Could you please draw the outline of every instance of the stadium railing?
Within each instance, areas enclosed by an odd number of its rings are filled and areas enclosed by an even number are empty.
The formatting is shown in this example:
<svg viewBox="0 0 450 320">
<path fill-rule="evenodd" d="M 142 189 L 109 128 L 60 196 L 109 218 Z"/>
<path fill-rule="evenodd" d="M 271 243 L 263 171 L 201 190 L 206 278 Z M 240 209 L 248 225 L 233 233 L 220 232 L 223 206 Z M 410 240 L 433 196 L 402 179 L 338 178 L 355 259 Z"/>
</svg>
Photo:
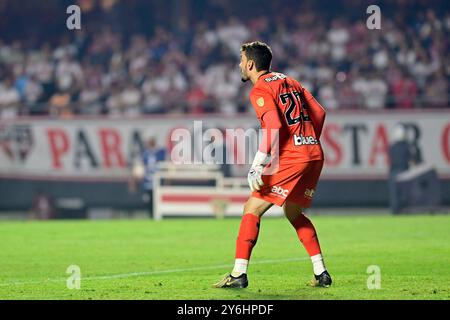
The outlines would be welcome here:
<svg viewBox="0 0 450 320">
<path fill-rule="evenodd" d="M 232 178 L 224 177 L 219 165 L 210 165 L 206 164 L 198 165 L 176 165 L 170 162 L 162 162 L 158 164 L 158 169 L 153 181 L 154 185 L 154 194 L 153 211 L 155 220 L 160 220 L 164 217 L 178 217 L 187 216 L 210 217 L 222 218 L 226 216 L 241 216 L 243 207 L 250 194 L 246 178 Z M 278 207 L 275 214 L 281 214 L 281 210 Z"/>
</svg>

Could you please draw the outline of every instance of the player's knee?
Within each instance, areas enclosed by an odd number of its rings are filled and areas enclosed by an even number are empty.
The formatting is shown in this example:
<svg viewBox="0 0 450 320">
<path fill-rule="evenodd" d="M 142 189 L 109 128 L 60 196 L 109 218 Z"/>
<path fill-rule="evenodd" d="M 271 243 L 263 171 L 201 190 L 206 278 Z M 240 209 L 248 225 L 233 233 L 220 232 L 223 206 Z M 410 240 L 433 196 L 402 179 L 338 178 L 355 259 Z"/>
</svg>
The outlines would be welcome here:
<svg viewBox="0 0 450 320">
<path fill-rule="evenodd" d="M 303 211 L 301 211 L 300 214 L 300 216 L 303 220 L 304 221 L 306 222 L 304 223 L 311 224 L 311 220 L 305 215 Z"/>
<path fill-rule="evenodd" d="M 304 227 L 308 229 L 309 230 L 314 230 L 313 224 L 312 223 L 310 219 L 309 219 L 302 211 L 297 219 L 297 222 L 299 225 Z"/>
<path fill-rule="evenodd" d="M 243 214 L 252 214 L 261 217 L 264 213 L 264 212 L 260 207 L 248 206 L 244 206 Z"/>
<path fill-rule="evenodd" d="M 243 214 L 253 214 L 258 216 L 262 216 L 265 212 L 267 210 L 267 206 L 263 204 L 253 202 L 251 199 L 249 199 L 244 206 Z"/>
<path fill-rule="evenodd" d="M 308 226 L 311 226 L 312 224 L 311 220 L 300 210 L 301 211 L 285 211 L 285 214 L 288 219 L 294 227 L 295 229 L 300 228 Z"/>
<path fill-rule="evenodd" d="M 302 215 L 303 208 L 302 208 L 297 205 L 292 206 L 291 204 L 287 203 L 283 206 L 285 217 L 292 223 L 297 220 L 302 218 L 303 214 Z"/>
</svg>

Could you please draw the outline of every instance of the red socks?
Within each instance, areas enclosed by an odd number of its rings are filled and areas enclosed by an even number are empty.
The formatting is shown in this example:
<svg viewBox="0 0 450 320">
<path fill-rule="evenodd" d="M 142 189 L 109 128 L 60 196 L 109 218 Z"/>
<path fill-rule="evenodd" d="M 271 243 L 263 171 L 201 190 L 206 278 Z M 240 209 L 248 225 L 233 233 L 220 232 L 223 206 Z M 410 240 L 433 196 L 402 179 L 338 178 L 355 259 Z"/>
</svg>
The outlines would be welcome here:
<svg viewBox="0 0 450 320">
<path fill-rule="evenodd" d="M 244 259 L 249 260 L 251 252 L 257 241 L 258 236 L 259 232 L 260 222 L 260 217 L 249 213 L 243 215 L 240 226 L 238 237 L 236 243 L 236 252 L 235 259 Z"/>
<path fill-rule="evenodd" d="M 236 252 L 235 259 L 244 259 L 249 260 L 251 255 L 252 250 L 256 243 L 259 235 L 260 217 L 249 213 L 243 215 L 240 226 L 238 237 L 236 243 Z M 321 253 L 320 245 L 317 236 L 315 228 L 311 222 L 304 214 L 300 214 L 292 223 L 297 233 L 298 237 L 311 257 Z"/>
<path fill-rule="evenodd" d="M 299 217 L 291 223 L 295 229 L 297 233 L 298 237 L 304 246 L 306 250 L 310 256 L 314 256 L 321 253 L 320 247 L 315 228 L 309 219 L 302 213 L 301 213 Z"/>
</svg>

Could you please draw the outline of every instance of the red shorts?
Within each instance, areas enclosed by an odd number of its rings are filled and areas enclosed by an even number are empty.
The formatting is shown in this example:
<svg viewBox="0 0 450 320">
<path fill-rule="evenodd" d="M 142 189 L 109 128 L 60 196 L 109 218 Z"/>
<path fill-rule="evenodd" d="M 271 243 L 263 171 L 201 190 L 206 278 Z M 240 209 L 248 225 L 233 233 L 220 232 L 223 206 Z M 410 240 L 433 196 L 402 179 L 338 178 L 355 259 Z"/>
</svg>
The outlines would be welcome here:
<svg viewBox="0 0 450 320">
<path fill-rule="evenodd" d="M 263 173 L 262 179 L 264 183 L 260 190 L 252 193 L 252 196 L 265 200 L 281 207 L 287 201 L 293 202 L 298 204 L 304 208 L 310 207 L 323 165 L 323 160 L 322 160 L 294 164 L 280 164 L 279 168 L 276 173 L 269 175 L 264 175 Z"/>
</svg>

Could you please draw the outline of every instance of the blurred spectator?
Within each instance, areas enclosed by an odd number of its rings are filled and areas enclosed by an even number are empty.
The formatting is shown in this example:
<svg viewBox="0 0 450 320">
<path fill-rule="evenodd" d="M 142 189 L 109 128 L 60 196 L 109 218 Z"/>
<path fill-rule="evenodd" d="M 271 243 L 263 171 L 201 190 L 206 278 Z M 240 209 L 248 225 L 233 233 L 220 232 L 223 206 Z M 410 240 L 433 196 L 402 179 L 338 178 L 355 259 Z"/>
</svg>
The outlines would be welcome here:
<svg viewBox="0 0 450 320">
<path fill-rule="evenodd" d="M 390 162 L 389 175 L 389 179 L 388 183 L 389 191 L 390 208 L 392 213 L 399 213 L 401 205 L 400 203 L 398 186 L 396 179 L 398 175 L 408 170 L 412 164 L 412 160 L 411 147 L 407 139 L 405 128 L 402 124 L 396 124 L 392 133 L 391 143 L 389 147 L 389 156 Z"/>
<path fill-rule="evenodd" d="M 55 209 L 53 201 L 51 197 L 43 191 L 39 190 L 34 196 L 32 206 L 29 212 L 29 219 L 47 220 L 50 219 L 55 218 Z"/>
<path fill-rule="evenodd" d="M 17 116 L 19 113 L 19 109 L 20 95 L 18 90 L 13 86 L 13 82 L 11 78 L 6 78 L 4 81 L 0 82 L 0 112 L 2 118 L 11 118 Z"/>
<path fill-rule="evenodd" d="M 62 116 L 66 116 L 71 114 L 70 104 L 71 98 L 70 94 L 66 91 L 60 91 L 62 92 L 57 92 L 51 97 L 49 102 L 50 106 L 50 114 L 53 115 Z"/>
<path fill-rule="evenodd" d="M 426 87 L 425 94 L 425 100 L 427 105 L 432 108 L 439 108 L 448 106 L 449 96 L 449 91 L 448 82 L 445 78 L 441 72 L 432 77 L 429 86 Z"/>
<path fill-rule="evenodd" d="M 133 164 L 131 169 L 132 171 L 128 186 L 130 192 L 136 192 L 136 182 L 140 180 L 142 192 L 142 199 L 148 209 L 150 217 L 153 217 L 153 203 L 154 199 L 153 190 L 153 185 L 154 175 L 157 170 L 157 163 L 165 160 L 165 149 L 157 147 L 156 138 L 152 137 L 146 141 L 145 149 L 138 160 Z"/>
<path fill-rule="evenodd" d="M 406 72 L 403 72 L 401 76 L 395 79 L 391 84 L 391 91 L 393 96 L 394 106 L 397 108 L 408 109 L 413 108 L 417 100 L 418 90 L 418 86 L 411 78 L 407 76 Z"/>
<path fill-rule="evenodd" d="M 378 76 L 371 72 L 367 81 L 367 91 L 365 94 L 366 99 L 365 106 L 369 109 L 383 109 L 386 105 L 386 97 L 388 90 L 387 84 L 382 78 Z"/>
<path fill-rule="evenodd" d="M 139 90 L 130 83 L 124 88 L 124 89 L 121 93 L 120 100 L 121 98 L 121 106 L 122 104 L 124 114 L 131 115 L 137 115 L 140 113 L 141 99 L 141 94 L 140 90 Z"/>
<path fill-rule="evenodd" d="M 328 109 L 330 110 L 333 109 L 337 109 L 339 106 L 339 102 L 337 98 L 337 95 L 336 90 L 332 82 L 333 81 L 328 81 L 323 84 L 324 85 L 319 85 L 318 96 L 319 101 Z"/>
</svg>

